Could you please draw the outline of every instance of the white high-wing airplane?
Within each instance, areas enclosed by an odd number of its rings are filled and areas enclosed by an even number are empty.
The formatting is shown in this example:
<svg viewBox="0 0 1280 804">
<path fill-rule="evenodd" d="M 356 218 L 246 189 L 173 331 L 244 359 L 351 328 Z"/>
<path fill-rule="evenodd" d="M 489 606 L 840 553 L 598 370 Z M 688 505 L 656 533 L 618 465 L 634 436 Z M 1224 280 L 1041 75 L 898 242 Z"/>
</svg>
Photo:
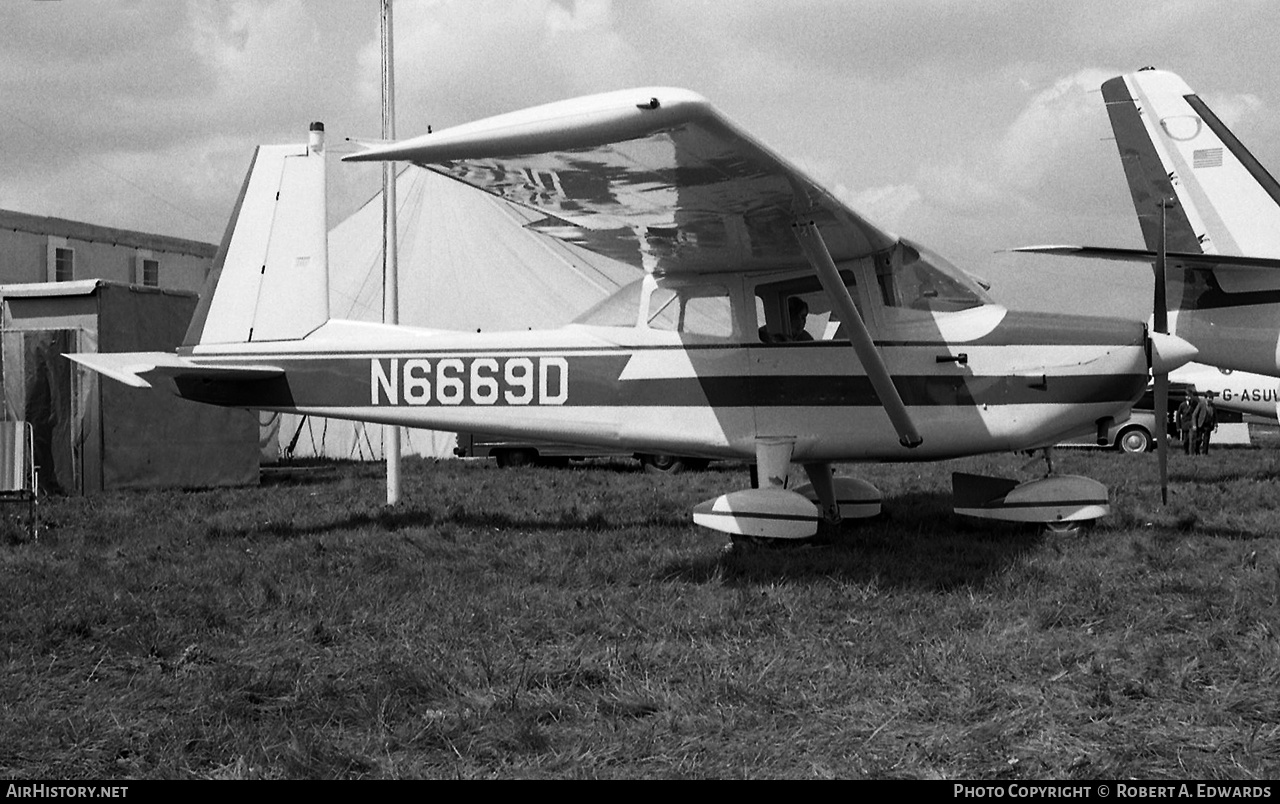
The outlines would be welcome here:
<svg viewBox="0 0 1280 804">
<path fill-rule="evenodd" d="M 1280 419 L 1280 381 L 1277 377 L 1229 369 L 1224 369 L 1199 363 L 1189 363 L 1169 373 L 1170 382 L 1193 386 L 1198 393 L 1210 395 L 1215 406 L 1219 409 L 1273 419 Z"/>
<path fill-rule="evenodd" d="M 1036 246 L 1017 250 L 1127 261 L 1156 262 L 1163 247 L 1168 280 L 1169 331 L 1192 343 L 1200 351 L 1196 361 L 1218 367 L 1280 377 L 1280 185 L 1185 82 L 1173 73 L 1148 68 L 1105 81 L 1102 92 L 1146 246 L 1146 250 L 1075 246 Z"/>
<path fill-rule="evenodd" d="M 817 533 L 819 522 L 879 513 L 881 495 L 867 483 L 833 476 L 832 462 L 927 460 L 1048 446 L 1085 427 L 1103 429 L 1144 392 L 1150 366 L 1167 373 L 1195 352 L 1179 339 L 1149 335 L 1140 323 L 1105 318 L 1019 313 L 995 304 L 967 275 L 919 246 L 876 227 L 685 89 L 647 88 L 587 97 L 512 113 L 347 156 L 348 161 L 407 160 L 545 213 L 532 228 L 644 268 L 644 276 L 568 326 L 548 331 L 465 333 L 332 320 L 327 309 L 323 134 L 314 130 L 309 145 L 259 147 L 186 341 L 176 353 L 77 354 L 84 365 L 137 387 L 165 380 L 183 397 L 209 403 L 449 430 L 472 430 L 662 453 L 756 460 L 760 487 L 724 495 L 695 508 L 695 522 L 730 533 L 773 538 L 805 538 Z M 1106 489 L 1085 478 L 1052 477 L 1021 485 L 1000 481 L 985 485 L 965 476 L 957 510 L 992 518 L 1049 522 L 1096 518 L 1107 510 Z M 798 489 L 786 488 L 791 463 L 804 466 L 811 483 Z"/>
</svg>

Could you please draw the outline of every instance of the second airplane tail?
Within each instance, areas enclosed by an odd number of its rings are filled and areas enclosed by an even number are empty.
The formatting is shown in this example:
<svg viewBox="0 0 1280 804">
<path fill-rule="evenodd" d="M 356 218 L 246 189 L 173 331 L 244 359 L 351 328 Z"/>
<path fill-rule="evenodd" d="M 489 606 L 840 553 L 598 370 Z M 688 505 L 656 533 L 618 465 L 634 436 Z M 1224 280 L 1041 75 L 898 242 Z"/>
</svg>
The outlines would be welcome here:
<svg viewBox="0 0 1280 804">
<path fill-rule="evenodd" d="M 1166 206 L 1166 248 L 1172 252 L 1272 258 L 1280 258 L 1280 185 L 1181 78 L 1170 72 L 1148 69 L 1110 79 L 1102 85 L 1102 92 L 1146 245 L 1153 252 L 1159 249 L 1161 200 L 1176 199 L 1176 204 Z"/>
<path fill-rule="evenodd" d="M 1107 80 L 1101 88 L 1144 241 L 1144 249 L 1080 246 L 1035 246 L 1016 250 L 1069 256 L 1158 264 L 1158 254 L 1164 249 L 1167 297 L 1160 292 L 1170 331 L 1193 343 L 1200 351 L 1200 361 L 1221 367 L 1270 374 L 1280 370 L 1280 349 L 1277 345 L 1276 324 L 1280 301 L 1280 185 L 1206 104 L 1176 74 L 1149 68 Z"/>
</svg>

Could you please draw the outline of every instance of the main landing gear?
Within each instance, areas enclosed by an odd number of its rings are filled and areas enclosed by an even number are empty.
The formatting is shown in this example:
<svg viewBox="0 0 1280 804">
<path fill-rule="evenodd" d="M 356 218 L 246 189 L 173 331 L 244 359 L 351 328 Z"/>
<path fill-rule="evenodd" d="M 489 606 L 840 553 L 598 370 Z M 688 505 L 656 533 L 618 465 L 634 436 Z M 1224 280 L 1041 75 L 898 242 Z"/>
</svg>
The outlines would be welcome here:
<svg viewBox="0 0 1280 804">
<path fill-rule="evenodd" d="M 1109 495 L 1106 486 L 1093 479 L 1076 475 L 1057 475 L 1053 473 L 1052 452 L 1047 447 L 1044 451 L 1047 472 L 1045 477 L 1027 482 L 962 473 L 953 473 L 953 496 L 955 514 L 971 518 L 1021 523 L 1044 523 L 1046 532 L 1061 534 L 1078 533 L 1082 527 L 1110 513 Z"/>
<path fill-rule="evenodd" d="M 838 528 L 844 520 L 871 518 L 882 514 L 882 495 L 874 486 L 857 478 L 834 477 L 831 463 L 815 462 L 802 464 L 810 482 L 793 488 L 787 482 L 795 442 L 788 439 L 761 439 L 757 446 L 757 461 L 752 489 L 735 491 L 701 503 L 694 508 L 695 523 L 734 536 L 736 541 L 777 544 L 809 542 Z M 1048 533 L 1077 534 L 1082 527 L 1111 512 L 1107 487 L 1089 477 L 1053 474 L 1052 453 L 1044 451 L 1046 476 L 1027 482 L 958 472 L 953 474 L 954 512 L 966 518 L 1021 523 L 1042 523 Z"/>
<path fill-rule="evenodd" d="M 694 510 L 694 520 L 697 524 L 738 537 L 785 542 L 797 542 L 811 539 L 818 535 L 820 527 L 834 529 L 844 520 L 878 516 L 882 510 L 882 496 L 876 488 L 858 478 L 834 477 L 831 463 L 819 462 L 802 464 L 810 482 L 792 489 L 787 484 L 794 444 L 791 439 L 762 439 L 758 442 L 754 488 L 729 493 L 699 504 Z"/>
</svg>

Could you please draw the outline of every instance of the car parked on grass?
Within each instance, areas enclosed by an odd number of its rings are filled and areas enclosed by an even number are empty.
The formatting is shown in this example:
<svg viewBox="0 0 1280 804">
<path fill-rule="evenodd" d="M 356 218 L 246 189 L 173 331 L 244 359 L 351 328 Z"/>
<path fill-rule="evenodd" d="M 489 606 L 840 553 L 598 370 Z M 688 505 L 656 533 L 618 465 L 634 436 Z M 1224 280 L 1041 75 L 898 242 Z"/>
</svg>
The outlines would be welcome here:
<svg viewBox="0 0 1280 804">
<path fill-rule="evenodd" d="M 1147 453 L 1155 448 L 1158 429 L 1153 390 L 1149 389 L 1134 406 L 1128 419 L 1112 425 L 1108 430 L 1105 444 L 1100 445 L 1131 454 Z M 1171 446 L 1181 446 L 1181 439 L 1174 420 L 1174 413 L 1188 390 L 1194 390 L 1194 386 L 1186 383 L 1171 383 L 1168 416 L 1165 423 L 1166 432 Z M 1242 421 L 1241 413 L 1220 408 L 1215 412 L 1218 424 L 1238 423 Z M 1072 442 L 1073 446 L 1084 442 Z"/>
<path fill-rule="evenodd" d="M 1106 446 L 1123 452 L 1140 454 L 1150 451 L 1155 448 L 1157 428 L 1155 411 L 1133 409 L 1129 419 L 1110 428 L 1107 435 L 1108 442 Z M 1176 430 L 1166 426 L 1166 431 L 1172 442 L 1179 440 Z"/>
<path fill-rule="evenodd" d="M 460 457 L 493 457 L 499 467 L 530 465 L 556 466 L 566 465 L 572 460 L 605 457 L 625 457 L 638 459 L 648 471 L 673 474 L 686 470 L 706 469 L 709 459 L 684 456 L 638 452 L 634 453 L 622 452 L 617 449 L 508 438 L 484 433 L 458 432 L 454 454 Z"/>
</svg>

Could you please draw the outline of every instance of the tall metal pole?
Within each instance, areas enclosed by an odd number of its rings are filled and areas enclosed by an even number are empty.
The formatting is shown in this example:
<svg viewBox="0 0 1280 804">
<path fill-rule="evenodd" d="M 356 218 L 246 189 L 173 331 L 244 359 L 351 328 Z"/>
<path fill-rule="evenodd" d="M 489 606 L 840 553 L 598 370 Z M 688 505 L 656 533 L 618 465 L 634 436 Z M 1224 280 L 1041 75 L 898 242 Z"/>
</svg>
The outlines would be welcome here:
<svg viewBox="0 0 1280 804">
<path fill-rule="evenodd" d="M 383 321 L 388 324 L 398 324 L 398 280 L 395 163 L 385 162 L 383 166 L 383 282 L 384 290 Z M 394 60 L 393 47 L 392 0 L 381 0 L 382 112 L 382 138 L 388 141 L 395 140 L 394 101 Z M 400 469 L 401 455 L 401 434 L 399 426 L 384 425 L 384 451 L 387 479 L 387 505 L 393 505 L 399 501 L 401 485 Z"/>
</svg>

